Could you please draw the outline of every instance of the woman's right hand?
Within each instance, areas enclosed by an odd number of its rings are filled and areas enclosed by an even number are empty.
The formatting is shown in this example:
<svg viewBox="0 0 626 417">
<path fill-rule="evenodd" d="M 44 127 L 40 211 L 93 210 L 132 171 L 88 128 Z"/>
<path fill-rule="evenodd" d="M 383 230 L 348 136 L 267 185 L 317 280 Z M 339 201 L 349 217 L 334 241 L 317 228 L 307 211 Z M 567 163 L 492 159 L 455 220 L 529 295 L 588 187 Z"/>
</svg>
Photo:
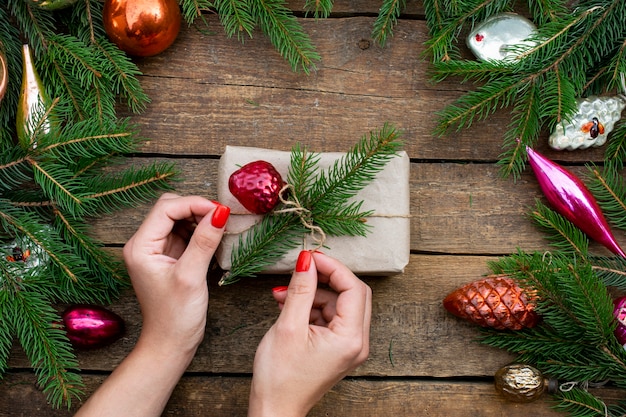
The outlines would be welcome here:
<svg viewBox="0 0 626 417">
<path fill-rule="evenodd" d="M 369 352 L 369 339 L 372 293 L 370 288 L 360 280 L 345 266 L 338 261 L 319 252 L 301 251 L 288 288 L 282 287 L 274 289 L 274 296 L 282 310 L 276 322 L 262 339 L 255 356 L 248 416 L 296 417 L 304 416 L 330 388 L 367 359 Z M 318 289 L 318 283 L 327 284 L 331 289 Z"/>
</svg>

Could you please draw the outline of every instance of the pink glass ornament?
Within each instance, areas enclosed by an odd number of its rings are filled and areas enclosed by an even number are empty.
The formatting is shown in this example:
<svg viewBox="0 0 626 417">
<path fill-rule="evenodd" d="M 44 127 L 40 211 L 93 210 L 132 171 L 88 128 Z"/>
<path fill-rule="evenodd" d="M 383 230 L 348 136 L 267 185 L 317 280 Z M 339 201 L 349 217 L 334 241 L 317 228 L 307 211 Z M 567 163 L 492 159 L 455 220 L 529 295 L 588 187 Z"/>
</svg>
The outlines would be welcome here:
<svg viewBox="0 0 626 417">
<path fill-rule="evenodd" d="M 67 336 L 73 346 L 82 349 L 93 349 L 105 346 L 120 338 L 123 334 L 125 329 L 125 325 L 123 320 L 120 316 L 109 310 L 101 306 L 95 305 L 75 305 L 70 307 L 64 312 L 62 316 Z"/>
<path fill-rule="evenodd" d="M 549 203 L 553 208 L 594 240 L 600 243 L 619 256 L 626 257 L 626 255 L 617 243 L 597 202 L 589 190 L 580 179 L 564 168 L 526 146 L 529 161 L 541 188 Z"/>
<path fill-rule="evenodd" d="M 626 296 L 622 296 L 614 300 L 614 310 L 613 312 L 618 324 L 614 332 L 615 336 L 620 344 L 626 349 Z"/>
</svg>

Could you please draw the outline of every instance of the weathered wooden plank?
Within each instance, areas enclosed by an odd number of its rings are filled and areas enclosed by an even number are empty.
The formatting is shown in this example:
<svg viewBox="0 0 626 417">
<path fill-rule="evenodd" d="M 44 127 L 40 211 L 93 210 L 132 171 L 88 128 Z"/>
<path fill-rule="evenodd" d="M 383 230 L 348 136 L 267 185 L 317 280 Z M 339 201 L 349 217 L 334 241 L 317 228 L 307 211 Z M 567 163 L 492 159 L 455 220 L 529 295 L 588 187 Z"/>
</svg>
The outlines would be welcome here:
<svg viewBox="0 0 626 417">
<path fill-rule="evenodd" d="M 379 417 L 384 415 L 445 417 L 452 416 L 493 417 L 562 416 L 551 409 L 550 397 L 546 396 L 532 403 L 522 404 L 507 401 L 496 392 L 491 382 L 428 381 L 411 379 L 402 379 L 390 381 L 347 378 L 338 384 L 309 412 L 309 417 Z M 187 375 L 183 378 L 173 394 L 163 414 L 169 416 L 209 416 L 213 417 L 242 416 L 247 412 L 250 376 L 232 377 Z M 71 416 L 78 406 L 70 410 L 54 410 L 46 404 L 44 396 L 33 384 L 34 375 L 26 373 L 8 374 L 0 384 L 0 417 L 60 417 Z M 102 382 L 104 376 L 88 375 L 84 377 L 88 395 Z M 604 389 L 600 393 L 609 401 L 617 401 L 619 393 L 615 390 Z M 599 395 L 599 390 L 593 392 Z"/>
<path fill-rule="evenodd" d="M 517 182 L 499 177 L 497 167 L 493 164 L 422 163 L 412 163 L 410 173 L 411 205 L 411 250 L 418 252 L 457 254 L 509 254 L 520 248 L 527 250 L 546 250 L 547 246 L 540 233 L 528 219 L 526 215 L 537 198 L 543 198 L 534 175 L 528 171 Z M 184 180 L 175 184 L 178 193 L 186 195 L 195 194 L 212 199 L 216 198 L 217 159 L 176 159 Z M 140 208 L 126 211 L 94 220 L 94 235 L 107 244 L 123 244 L 134 232 L 144 218 L 150 206 L 146 205 Z M 147 159 L 137 158 L 131 162 L 138 165 L 146 163 Z M 582 175 L 584 168 L 575 167 L 574 171 Z M 605 249 L 593 246 L 602 253 L 609 254 Z M 622 234 L 618 234 L 620 241 L 626 243 Z"/>
<path fill-rule="evenodd" d="M 174 46 L 158 56 L 138 61 L 145 76 L 141 78 L 142 85 L 153 100 L 144 113 L 133 117 L 148 140 L 143 152 L 194 155 L 220 155 L 226 144 L 241 145 L 253 144 L 265 148 L 288 149 L 296 142 L 303 142 L 321 151 L 341 151 L 348 144 L 386 122 L 392 122 L 404 131 L 410 157 L 418 159 L 496 161 L 501 153 L 502 138 L 511 118 L 507 111 L 499 111 L 470 129 L 454 132 L 442 139 L 432 134 L 436 121 L 436 113 L 473 87 L 453 79 L 434 85 L 430 83 L 430 62 L 421 56 L 428 33 L 424 20 L 402 20 L 398 24 L 395 35 L 384 48 L 371 42 L 372 17 L 320 19 L 302 19 L 302 23 L 311 35 L 322 57 L 318 70 L 310 75 L 292 72 L 265 37 L 259 36 L 242 45 L 237 39 L 227 39 L 215 17 L 209 17 L 210 26 L 218 29 L 211 35 L 193 28 L 184 28 Z M 551 154 L 562 160 L 601 160 L 603 149 Z M 545 132 L 539 149 L 547 149 Z"/>
<path fill-rule="evenodd" d="M 488 257 L 412 255 L 411 261 L 404 274 L 385 278 L 364 278 L 374 290 L 370 357 L 366 363 L 355 371 L 355 375 L 382 376 L 422 376 L 426 377 L 489 376 L 513 358 L 509 353 L 478 344 L 475 340 L 479 333 L 475 326 L 453 317 L 443 309 L 441 302 L 448 293 L 464 283 L 475 280 L 488 271 L 487 266 Z M 271 288 L 288 283 L 289 276 L 270 276 L 244 280 L 234 285 L 223 287 L 216 286 L 220 274 L 215 270 L 210 277 L 210 302 L 206 336 L 189 369 L 195 372 L 226 373 L 242 373 L 251 372 L 255 350 L 262 337 L 277 317 L 278 309 L 271 295 Z M 104 349 L 79 353 L 80 367 L 87 370 L 111 370 L 129 353 L 139 334 L 141 323 L 140 311 L 131 291 L 110 307 L 126 320 L 127 334 L 123 339 Z M 15 348 L 9 365 L 13 368 L 29 367 L 28 360 Z"/>
</svg>

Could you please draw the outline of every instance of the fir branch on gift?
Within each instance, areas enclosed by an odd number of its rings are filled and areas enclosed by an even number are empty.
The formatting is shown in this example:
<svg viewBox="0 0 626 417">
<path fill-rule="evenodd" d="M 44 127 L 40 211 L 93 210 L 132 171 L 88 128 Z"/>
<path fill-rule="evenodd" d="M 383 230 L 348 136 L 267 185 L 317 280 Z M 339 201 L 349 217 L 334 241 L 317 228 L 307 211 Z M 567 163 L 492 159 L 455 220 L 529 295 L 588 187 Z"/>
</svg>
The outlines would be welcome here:
<svg viewBox="0 0 626 417">
<path fill-rule="evenodd" d="M 623 88 L 622 78 L 626 64 L 625 44 L 626 30 L 623 24 L 623 17 L 626 12 L 626 3 L 618 1 L 576 3 L 575 8 L 567 8 L 563 2 L 551 0 L 538 5 L 535 1 L 528 1 L 528 7 L 538 28 L 537 33 L 530 39 L 536 44 L 529 49 L 510 48 L 518 57 L 510 62 L 478 62 L 461 58 L 458 35 L 471 26 L 505 10 L 513 10 L 514 2 L 506 0 L 455 2 L 442 2 L 438 0 L 429 0 L 424 3 L 431 38 L 427 44 L 434 68 L 434 80 L 439 81 L 452 77 L 474 82 L 479 85 L 440 112 L 436 133 L 442 135 L 453 129 L 464 129 L 488 117 L 500 108 L 511 108 L 513 118 L 503 138 L 504 151 L 499 162 L 502 174 L 518 177 L 524 168 L 525 160 L 521 147 L 535 143 L 541 130 L 545 128 L 550 130 L 573 115 L 576 109 L 576 99 L 588 95 L 609 93 Z M 624 153 L 619 146 L 608 149 L 606 157 L 623 159 Z M 619 124 L 613 136 L 620 136 Z"/>
<path fill-rule="evenodd" d="M 352 202 L 348 200 L 356 196 L 360 190 L 376 179 L 376 174 L 382 170 L 390 159 L 396 156 L 402 145 L 399 132 L 391 124 L 385 124 L 382 128 L 362 137 L 355 146 L 326 170 L 318 172 L 319 154 L 308 152 L 306 148 L 298 144 L 292 149 L 286 191 L 282 197 L 285 202 L 281 203 L 244 234 L 239 237 L 237 246 L 232 249 L 231 258 L 231 270 L 224 273 L 220 281 L 220 285 L 232 284 L 245 276 L 254 276 L 281 258 L 290 250 L 296 248 L 304 243 L 306 235 L 310 234 L 323 245 L 323 236 L 366 236 L 368 226 L 364 220 L 371 212 L 361 210 L 361 202 Z M 295 201 L 296 209 L 286 203 Z"/>
</svg>

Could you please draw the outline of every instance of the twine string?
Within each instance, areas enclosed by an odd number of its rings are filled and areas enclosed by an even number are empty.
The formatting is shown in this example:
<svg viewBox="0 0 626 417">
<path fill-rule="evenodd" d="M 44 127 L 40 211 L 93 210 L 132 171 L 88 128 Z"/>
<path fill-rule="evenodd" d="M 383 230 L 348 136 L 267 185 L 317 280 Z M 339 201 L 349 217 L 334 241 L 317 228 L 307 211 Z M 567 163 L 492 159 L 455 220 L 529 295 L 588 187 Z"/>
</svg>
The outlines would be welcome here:
<svg viewBox="0 0 626 417">
<path fill-rule="evenodd" d="M 273 211 L 277 214 L 288 213 L 296 213 L 304 227 L 310 230 L 310 237 L 318 244 L 314 250 L 321 249 L 324 245 L 326 240 L 326 235 L 322 228 L 314 224 L 313 223 L 310 217 L 311 211 L 301 205 L 301 203 L 293 191 L 291 194 L 291 199 L 286 199 L 283 195 L 289 190 L 294 190 L 293 185 L 286 183 L 278 194 L 280 200 L 286 207 L 282 209 Z"/>
</svg>

